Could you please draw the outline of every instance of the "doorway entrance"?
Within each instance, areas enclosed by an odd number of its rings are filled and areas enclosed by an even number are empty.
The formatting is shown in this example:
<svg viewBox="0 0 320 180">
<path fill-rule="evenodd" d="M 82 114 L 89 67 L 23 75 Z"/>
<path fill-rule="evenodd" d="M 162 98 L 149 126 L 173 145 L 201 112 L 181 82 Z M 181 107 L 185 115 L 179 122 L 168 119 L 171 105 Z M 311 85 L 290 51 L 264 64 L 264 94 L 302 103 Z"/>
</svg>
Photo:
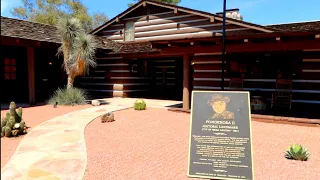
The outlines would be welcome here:
<svg viewBox="0 0 320 180">
<path fill-rule="evenodd" d="M 176 57 L 166 58 L 148 59 L 147 62 L 148 62 L 147 69 L 148 75 L 151 79 L 149 86 L 148 94 L 149 98 L 161 99 L 168 100 L 182 100 L 182 92 L 183 74 L 182 70 L 183 66 L 183 62 L 182 58 Z"/>
<path fill-rule="evenodd" d="M 1 79 L 0 77 L 2 91 L 1 96 L 1 103 L 9 103 L 14 100 L 16 103 L 23 103 L 28 102 L 28 75 L 27 52 L 25 47 L 5 46 L 1 44 L 1 60 L 0 64 L 1 74 Z"/>
</svg>

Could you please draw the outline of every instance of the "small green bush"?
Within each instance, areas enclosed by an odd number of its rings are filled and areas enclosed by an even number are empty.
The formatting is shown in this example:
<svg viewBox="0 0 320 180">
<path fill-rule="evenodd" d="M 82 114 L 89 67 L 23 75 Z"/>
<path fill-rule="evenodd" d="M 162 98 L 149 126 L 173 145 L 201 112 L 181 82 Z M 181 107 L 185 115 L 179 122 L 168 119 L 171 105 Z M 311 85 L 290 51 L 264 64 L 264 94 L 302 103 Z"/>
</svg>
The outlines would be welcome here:
<svg viewBox="0 0 320 180">
<path fill-rule="evenodd" d="M 303 161 L 307 161 L 309 157 L 309 154 L 308 150 L 301 145 L 298 144 L 294 144 L 292 145 L 286 150 L 285 157 L 288 159 L 298 160 Z"/>
<path fill-rule="evenodd" d="M 137 110 L 145 110 L 146 108 L 146 104 L 144 100 L 136 100 L 134 104 L 134 109 Z"/>
<path fill-rule="evenodd" d="M 58 105 L 72 105 L 70 106 L 86 104 L 87 95 L 86 91 L 83 90 L 78 88 L 72 87 L 70 88 L 62 88 L 64 89 L 59 88 L 54 92 L 53 96 L 49 99 L 48 104 L 54 104 L 58 101 Z"/>
</svg>

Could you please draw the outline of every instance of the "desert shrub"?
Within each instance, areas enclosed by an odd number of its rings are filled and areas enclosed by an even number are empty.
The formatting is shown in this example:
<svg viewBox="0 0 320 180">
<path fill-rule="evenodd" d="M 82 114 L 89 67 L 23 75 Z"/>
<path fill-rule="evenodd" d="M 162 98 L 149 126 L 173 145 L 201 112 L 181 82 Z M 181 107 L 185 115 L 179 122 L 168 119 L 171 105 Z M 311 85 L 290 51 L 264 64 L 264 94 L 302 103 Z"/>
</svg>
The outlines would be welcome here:
<svg viewBox="0 0 320 180">
<path fill-rule="evenodd" d="M 285 156 L 288 160 L 289 159 L 304 161 L 307 161 L 309 157 L 309 153 L 308 150 L 301 145 L 297 144 L 295 144 L 291 145 L 286 151 Z"/>
<path fill-rule="evenodd" d="M 137 110 L 145 110 L 146 108 L 146 104 L 144 100 L 136 100 L 134 104 L 134 109 Z"/>
<path fill-rule="evenodd" d="M 78 88 L 72 87 L 69 88 L 62 88 L 64 89 L 59 88 L 57 89 L 49 100 L 48 103 L 50 104 L 54 104 L 58 101 L 58 105 L 72 105 L 70 106 L 86 104 L 87 95 L 86 91 L 83 90 Z"/>
</svg>

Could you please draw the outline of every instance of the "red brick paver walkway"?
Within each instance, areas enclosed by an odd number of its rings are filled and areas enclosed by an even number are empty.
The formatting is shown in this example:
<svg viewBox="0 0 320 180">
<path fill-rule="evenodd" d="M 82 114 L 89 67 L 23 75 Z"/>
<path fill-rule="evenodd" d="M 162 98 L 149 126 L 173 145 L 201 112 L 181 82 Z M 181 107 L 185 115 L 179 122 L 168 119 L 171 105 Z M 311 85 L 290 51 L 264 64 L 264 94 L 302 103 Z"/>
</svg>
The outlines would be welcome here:
<svg viewBox="0 0 320 180">
<path fill-rule="evenodd" d="M 84 180 L 98 179 L 127 180 L 187 180 L 187 170 L 190 114 L 172 112 L 164 109 L 149 109 L 145 111 L 135 111 L 132 109 L 114 112 L 116 121 L 111 123 L 101 124 L 99 119 L 93 121 L 85 128 L 85 137 L 87 146 L 88 164 L 85 174 Z M 255 176 L 255 180 L 277 180 L 296 179 L 311 180 L 320 179 L 320 127 L 309 127 L 284 124 L 275 124 L 252 121 Z M 300 143 L 309 149 L 311 156 L 309 161 L 305 162 L 288 160 L 283 157 L 286 149 L 292 143 Z"/>
<path fill-rule="evenodd" d="M 133 103 L 135 99 L 108 99 L 109 104 L 107 105 L 95 107 L 66 114 L 49 120 L 39 125 L 33 129 L 26 135 L 25 135 L 14 154 L 6 165 L 1 170 L 1 179 L 10 180 L 30 180 L 34 179 L 59 180 L 78 180 L 82 179 L 84 174 L 87 163 L 86 147 L 84 137 L 84 129 L 89 122 L 107 112 L 120 110 L 132 107 Z M 178 102 L 158 101 L 149 100 L 150 106 L 164 106 L 174 104 Z"/>
</svg>

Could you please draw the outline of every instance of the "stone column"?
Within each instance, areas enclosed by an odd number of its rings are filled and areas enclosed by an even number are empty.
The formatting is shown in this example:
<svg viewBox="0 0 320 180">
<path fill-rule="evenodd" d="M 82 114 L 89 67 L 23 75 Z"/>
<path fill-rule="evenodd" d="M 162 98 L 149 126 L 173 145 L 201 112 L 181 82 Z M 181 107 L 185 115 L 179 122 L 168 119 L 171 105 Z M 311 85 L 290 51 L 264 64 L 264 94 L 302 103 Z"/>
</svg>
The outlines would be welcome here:
<svg viewBox="0 0 320 180">
<path fill-rule="evenodd" d="M 183 109 L 190 109 L 190 92 L 191 94 L 190 85 L 190 69 L 191 63 L 190 58 L 190 54 L 185 53 L 183 59 Z"/>
<path fill-rule="evenodd" d="M 28 79 L 29 97 L 29 102 L 30 104 L 34 104 L 36 103 L 35 94 L 35 62 L 34 53 L 34 49 L 33 47 L 29 47 L 27 48 L 28 64 Z"/>
</svg>

